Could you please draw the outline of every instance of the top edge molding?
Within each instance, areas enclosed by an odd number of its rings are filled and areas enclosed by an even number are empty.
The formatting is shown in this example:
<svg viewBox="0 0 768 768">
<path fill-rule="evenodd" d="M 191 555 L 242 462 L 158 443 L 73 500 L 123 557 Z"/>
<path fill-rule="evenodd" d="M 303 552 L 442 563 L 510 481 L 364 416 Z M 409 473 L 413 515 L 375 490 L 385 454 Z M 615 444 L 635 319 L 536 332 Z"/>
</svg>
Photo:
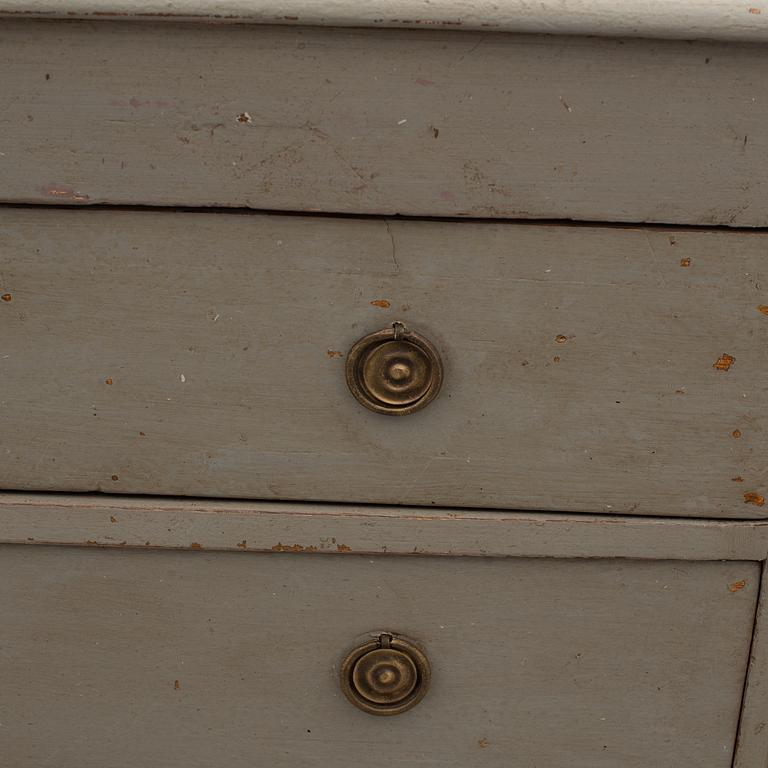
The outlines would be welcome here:
<svg viewBox="0 0 768 768">
<path fill-rule="evenodd" d="M 759 42 L 768 42 L 768 0 L 568 0 L 379 0 L 362 3 L 358 0 L 130 0 L 0 0 L 0 18 L 28 17 L 35 18 L 180 21 L 327 26 L 415 28 L 493 31 L 546 34 L 636 37 L 671 39 L 702 39 Z"/>
</svg>

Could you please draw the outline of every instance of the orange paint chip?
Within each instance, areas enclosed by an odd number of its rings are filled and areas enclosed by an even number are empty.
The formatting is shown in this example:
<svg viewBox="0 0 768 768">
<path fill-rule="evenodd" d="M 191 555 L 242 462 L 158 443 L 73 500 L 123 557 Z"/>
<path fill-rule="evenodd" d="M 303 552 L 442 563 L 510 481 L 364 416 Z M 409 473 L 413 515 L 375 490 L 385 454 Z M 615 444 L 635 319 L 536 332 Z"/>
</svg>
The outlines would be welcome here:
<svg viewBox="0 0 768 768">
<path fill-rule="evenodd" d="M 8 302 L 12 301 L 12 294 L 8 293 L 6 293 L 1 296 L 0 297 L 3 301 Z"/>
<path fill-rule="evenodd" d="M 768 305 L 757 305 L 757 310 L 761 313 L 768 316 Z M 5 299 L 8 300 L 10 299 Z"/>
<path fill-rule="evenodd" d="M 489 742 L 486 738 L 482 738 L 477 741 L 478 745 L 481 749 L 485 749 L 489 746 Z"/>
<path fill-rule="evenodd" d="M 113 380 L 112 378 L 109 378 L 105 379 L 105 384 L 107 385 L 111 385 L 113 384 Z"/>
<path fill-rule="evenodd" d="M 680 259 L 680 266 L 683 267 L 690 267 L 691 263 L 691 258 L 689 257 L 685 257 Z"/>
<path fill-rule="evenodd" d="M 243 540 L 243 541 L 236 544 L 237 547 L 242 549 L 246 549 L 247 545 L 246 540 Z"/>
<path fill-rule="evenodd" d="M 372 305 L 381 308 L 385 309 L 389 309 L 391 306 L 391 302 L 385 299 L 381 299 L 377 300 L 374 300 L 369 303 Z"/>
<path fill-rule="evenodd" d="M 174 680 L 174 689 L 176 690 L 180 690 L 181 686 L 180 681 L 178 680 Z"/>
<path fill-rule="evenodd" d="M 723 371 L 728 371 L 732 365 L 735 361 L 735 357 L 732 356 L 724 352 L 713 365 L 715 369 Z"/>
<path fill-rule="evenodd" d="M 740 482 L 738 483 L 744 482 L 744 478 L 741 476 L 736 476 L 730 479 L 734 482 Z"/>
<path fill-rule="evenodd" d="M 329 358 L 341 358 L 344 354 L 340 351 L 339 351 L 328 349 L 326 353 Z"/>
<path fill-rule="evenodd" d="M 337 551 L 340 552 L 350 552 L 351 548 L 345 544 L 338 544 L 337 547 Z"/>
<path fill-rule="evenodd" d="M 738 592 L 746 586 L 747 582 L 746 580 L 739 580 L 728 585 L 728 590 L 732 593 Z"/>
<path fill-rule="evenodd" d="M 565 343 L 568 339 L 569 338 L 564 335 L 560 334 L 555 337 L 555 342 L 559 344 Z"/>
<path fill-rule="evenodd" d="M 748 10 L 749 13 L 755 15 L 759 15 L 763 12 L 760 8 L 754 7 L 750 7 Z"/>
<path fill-rule="evenodd" d="M 764 496 L 755 492 L 748 492 L 744 494 L 744 504 L 752 504 L 760 507 L 764 506 L 765 502 Z"/>
<path fill-rule="evenodd" d="M 202 545 L 196 542 L 192 542 L 190 545 L 191 549 L 195 549 L 197 550 L 202 549 Z"/>
<path fill-rule="evenodd" d="M 734 439 L 738 439 L 741 438 L 742 434 L 740 430 L 736 429 L 732 431 L 731 435 Z"/>
</svg>

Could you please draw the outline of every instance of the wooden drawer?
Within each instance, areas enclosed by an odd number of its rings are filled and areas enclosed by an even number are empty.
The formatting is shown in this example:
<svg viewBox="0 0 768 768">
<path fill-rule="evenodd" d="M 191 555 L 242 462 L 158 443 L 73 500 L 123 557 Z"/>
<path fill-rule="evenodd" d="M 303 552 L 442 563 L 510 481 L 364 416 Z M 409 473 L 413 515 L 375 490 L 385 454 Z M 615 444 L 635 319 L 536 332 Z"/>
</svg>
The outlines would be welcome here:
<svg viewBox="0 0 768 768">
<path fill-rule="evenodd" d="M 537 218 L 762 226 L 768 225 L 768 101 L 764 98 L 768 64 L 764 46 L 741 43 L 605 39 L 436 30 L 390 30 L 101 21 L 33 21 L 5 19 L 0 40 L 1 96 L 0 199 L 7 202 L 228 206 L 303 211 L 517 218 Z M 717 4 L 733 27 L 742 29 L 761 20 L 734 2 L 732 12 Z M 543 28 L 554 29 L 570 15 L 558 3 Z M 340 3 L 313 3 L 305 15 L 332 13 Z M 185 10 L 176 6 L 156 12 L 159 17 Z M 482 13 L 493 14 L 500 4 L 485 3 Z M 418 13 L 428 14 L 434 4 L 419 3 Z M 514 18 L 532 7 L 528 2 L 510 14 Z M 141 11 L 132 3 L 125 16 Z M 110 11 L 100 3 L 95 13 Z"/>
<path fill-rule="evenodd" d="M 0 484 L 2 488 L 290 499 L 733 518 L 765 517 L 766 466 L 763 447 L 768 399 L 765 387 L 768 298 L 759 283 L 767 235 L 717 231 L 156 212 L 9 209 L 0 210 L 0 257 L 3 391 Z M 356 339 L 400 320 L 434 341 L 446 370 L 441 396 L 422 411 L 397 419 L 366 411 L 350 396 L 345 383 L 345 355 Z"/>
<path fill-rule="evenodd" d="M 0 540 L 55 541 L 60 527 L 73 541 L 86 530 L 100 542 L 113 538 L 112 549 L 5 545 L 0 547 L 0 603 L 3 607 L 0 702 L 4 759 L 16 768 L 76 768 L 148 765 L 190 768 L 218 764 L 224 754 L 228 765 L 315 766 L 467 765 L 596 768 L 731 768 L 760 585 L 760 563 L 743 559 L 765 554 L 765 531 L 759 524 L 599 520 L 479 516 L 383 511 L 175 503 L 48 498 L 0 499 Z M 407 635 L 426 653 L 432 670 L 431 685 L 423 702 L 399 717 L 376 718 L 352 708 L 339 691 L 339 664 L 350 647 L 384 631 Z M 761 732 L 760 678 L 751 676 L 736 764 L 744 768 L 762 768 L 766 744 Z M 284 550 L 331 551 L 337 555 L 259 554 L 280 530 L 291 537 L 299 525 L 305 546 L 281 546 Z M 449 540 L 455 553 L 468 554 L 477 540 L 491 541 L 500 557 L 429 557 Z M 126 550 L 115 538 L 151 537 L 150 546 L 190 546 L 198 551 Z M 408 536 L 425 544 L 421 557 L 383 555 L 381 544 L 402 553 Z M 764 639 L 755 635 L 752 670 L 765 671 Z M 374 524 L 379 554 L 360 554 Z M 671 550 L 682 560 L 646 559 Z M 560 553 L 553 559 L 534 556 L 542 550 Z"/>
</svg>

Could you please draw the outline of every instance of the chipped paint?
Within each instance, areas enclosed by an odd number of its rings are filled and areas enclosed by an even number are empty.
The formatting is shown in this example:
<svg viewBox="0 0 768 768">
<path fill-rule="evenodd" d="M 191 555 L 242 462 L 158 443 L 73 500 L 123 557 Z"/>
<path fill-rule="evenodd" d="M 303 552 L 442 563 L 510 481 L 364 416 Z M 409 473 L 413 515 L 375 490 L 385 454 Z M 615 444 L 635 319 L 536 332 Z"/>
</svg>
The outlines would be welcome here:
<svg viewBox="0 0 768 768">
<path fill-rule="evenodd" d="M 744 482 L 744 478 L 743 477 L 739 475 L 731 478 L 732 481 L 735 482 L 741 483 Z"/>
<path fill-rule="evenodd" d="M 731 436 L 735 439 L 738 439 L 742 437 L 742 432 L 738 429 L 736 429 L 731 432 Z"/>
<path fill-rule="evenodd" d="M 192 542 L 190 545 L 191 550 L 192 549 L 196 549 L 197 550 L 202 549 L 202 545 L 196 542 Z"/>
<path fill-rule="evenodd" d="M 564 335 L 560 334 L 558 334 L 554 339 L 556 343 L 561 344 L 565 343 L 568 341 L 568 337 Z"/>
<path fill-rule="evenodd" d="M 343 357 L 343 353 L 340 351 L 328 349 L 326 352 L 327 357 L 332 358 L 339 358 Z"/>
<path fill-rule="evenodd" d="M 115 474 L 111 475 L 111 480 L 113 481 L 117 481 L 119 480 L 119 476 Z"/>
<path fill-rule="evenodd" d="M 744 495 L 744 504 L 752 504 L 760 507 L 764 506 L 765 502 L 764 496 L 758 493 L 754 492 L 745 492 Z"/>
<path fill-rule="evenodd" d="M 244 124 L 248 124 L 252 122 L 251 115 L 245 111 L 238 114 L 235 119 L 239 123 Z"/>
<path fill-rule="evenodd" d="M 110 522 L 113 523 L 117 523 L 118 521 L 116 517 L 112 516 L 110 516 Z"/>
<path fill-rule="evenodd" d="M 181 686 L 180 681 L 177 679 L 178 680 L 174 680 L 174 689 L 176 690 L 180 690 Z"/>
<path fill-rule="evenodd" d="M 391 302 L 385 299 L 377 299 L 379 300 L 374 300 L 369 303 L 374 306 L 385 309 L 389 309 L 391 306 Z"/>
<path fill-rule="evenodd" d="M 489 741 L 485 738 L 480 738 L 477 743 L 480 749 L 484 749 L 488 747 L 489 745 Z"/>
<path fill-rule="evenodd" d="M 108 378 L 106 379 L 105 380 L 105 384 L 110 386 L 113 384 L 113 380 L 112 378 Z"/>
<path fill-rule="evenodd" d="M 691 266 L 691 258 L 689 257 L 684 257 L 680 259 L 680 266 L 686 268 Z"/>
<path fill-rule="evenodd" d="M 67 185 L 50 185 L 40 188 L 40 192 L 45 196 L 55 198 L 67 202 L 88 202 L 90 199 L 88 195 L 82 194 L 71 187 Z"/>
<path fill-rule="evenodd" d="M 741 590 L 746 586 L 747 582 L 745 579 L 743 579 L 732 583 L 728 585 L 728 590 L 733 593 L 737 592 Z"/>
<path fill-rule="evenodd" d="M 345 544 L 341 544 L 341 543 L 337 545 L 337 551 L 342 553 L 346 553 L 351 552 L 351 547 L 350 547 Z"/>
<path fill-rule="evenodd" d="M 768 305 L 759 305 L 758 304 L 757 309 L 761 314 L 768 316 Z"/>
<path fill-rule="evenodd" d="M 241 549 L 246 549 L 247 547 L 247 543 L 245 539 L 237 543 L 236 546 Z"/>
<path fill-rule="evenodd" d="M 735 361 L 735 357 L 727 353 L 722 353 L 720 357 L 716 361 L 713 365 L 714 368 L 721 371 L 728 371 L 731 367 Z"/>
<path fill-rule="evenodd" d="M 9 293 L 6 293 L 1 295 L 0 297 L 3 301 L 8 302 L 12 301 L 13 296 Z"/>
<path fill-rule="evenodd" d="M 304 546 L 299 544 L 287 545 L 277 542 L 279 543 L 271 547 L 272 552 L 285 552 L 310 553 L 318 551 L 318 547 L 313 545 Z"/>
</svg>

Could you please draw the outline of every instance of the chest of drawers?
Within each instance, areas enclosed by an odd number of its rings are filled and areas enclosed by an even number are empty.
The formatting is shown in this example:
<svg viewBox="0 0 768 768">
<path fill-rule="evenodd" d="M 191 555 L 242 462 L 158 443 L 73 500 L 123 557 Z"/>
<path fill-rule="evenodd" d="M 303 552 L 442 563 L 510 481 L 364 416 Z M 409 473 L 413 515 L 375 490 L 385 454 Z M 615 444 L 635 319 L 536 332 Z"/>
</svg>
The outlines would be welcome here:
<svg viewBox="0 0 768 768">
<path fill-rule="evenodd" d="M 768 768 L 768 687 L 766 433 L 768 190 L 768 9 L 721 3 L 629 3 L 619 12 L 604 3 L 492 4 L 408 1 L 372 10 L 349 3 L 190 2 L 0 2 L 0 384 L 0 721 L 10 766 L 161 766 L 462 766 Z"/>
</svg>

